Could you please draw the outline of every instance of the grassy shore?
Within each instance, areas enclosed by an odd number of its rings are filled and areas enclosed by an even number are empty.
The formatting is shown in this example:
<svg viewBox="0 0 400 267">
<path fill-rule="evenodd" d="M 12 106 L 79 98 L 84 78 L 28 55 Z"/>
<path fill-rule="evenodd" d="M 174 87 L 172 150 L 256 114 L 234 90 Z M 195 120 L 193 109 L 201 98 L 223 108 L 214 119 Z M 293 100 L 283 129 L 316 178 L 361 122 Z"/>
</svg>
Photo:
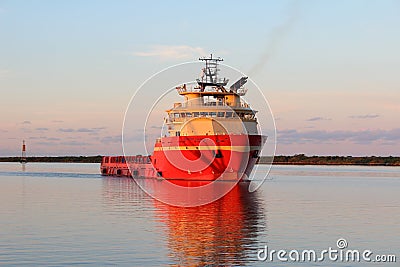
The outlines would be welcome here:
<svg viewBox="0 0 400 267">
<path fill-rule="evenodd" d="M 57 162 L 66 163 L 100 163 L 102 158 L 101 154 L 96 156 L 70 156 L 44 157 L 27 157 L 27 162 L 48 162 L 53 163 Z M 20 157 L 0 157 L 0 162 L 18 162 L 20 161 Z"/>
<path fill-rule="evenodd" d="M 386 157 L 368 156 L 363 157 L 341 156 L 307 156 L 303 154 L 297 154 L 299 155 L 287 156 L 279 155 L 274 157 L 273 164 L 282 165 L 356 165 L 379 166 L 400 166 L 400 157 L 394 157 L 390 156 Z M 28 157 L 27 162 L 53 162 L 76 163 L 100 163 L 102 158 L 101 154 L 96 156 L 69 156 L 47 157 Z M 19 162 L 20 158 L 18 157 L 0 157 L 0 162 Z M 265 157 L 261 157 L 258 162 L 258 164 L 267 164 L 271 162 L 271 158 Z"/>
<path fill-rule="evenodd" d="M 359 157 L 347 156 L 307 156 L 303 154 L 297 154 L 299 155 L 287 156 L 280 155 L 274 157 L 273 164 L 288 165 L 356 165 L 379 166 L 400 166 L 400 157 L 394 157 L 390 156 L 386 157 L 368 156 Z M 266 164 L 272 161 L 267 157 L 261 157 L 258 162 L 260 164 Z"/>
</svg>

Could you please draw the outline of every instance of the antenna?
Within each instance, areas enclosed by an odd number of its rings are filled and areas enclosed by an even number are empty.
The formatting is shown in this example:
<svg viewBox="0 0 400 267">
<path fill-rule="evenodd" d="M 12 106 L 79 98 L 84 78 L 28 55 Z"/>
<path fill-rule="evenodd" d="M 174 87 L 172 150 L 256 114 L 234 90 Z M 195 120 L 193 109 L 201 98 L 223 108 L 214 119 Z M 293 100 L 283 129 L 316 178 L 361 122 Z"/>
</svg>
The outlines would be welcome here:
<svg viewBox="0 0 400 267">
<path fill-rule="evenodd" d="M 222 61 L 223 61 L 223 59 L 219 57 L 214 59 L 212 54 L 210 54 L 210 57 L 202 57 L 198 59 L 201 61 L 205 61 L 205 68 L 202 69 L 202 71 L 200 79 L 196 79 L 200 87 L 201 91 L 204 91 L 205 87 L 210 86 L 214 86 L 224 91 L 226 90 L 223 87 L 227 84 L 229 80 L 224 78 L 222 79 L 218 79 L 218 73 L 220 69 L 218 69 L 218 63 Z"/>
</svg>

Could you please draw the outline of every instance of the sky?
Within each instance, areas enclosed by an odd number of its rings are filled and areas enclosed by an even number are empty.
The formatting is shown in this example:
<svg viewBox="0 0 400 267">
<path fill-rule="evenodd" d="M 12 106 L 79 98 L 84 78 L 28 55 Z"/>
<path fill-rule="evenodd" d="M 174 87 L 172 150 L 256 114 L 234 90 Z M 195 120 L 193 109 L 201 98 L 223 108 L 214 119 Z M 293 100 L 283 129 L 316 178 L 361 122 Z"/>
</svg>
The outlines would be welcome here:
<svg viewBox="0 0 400 267">
<path fill-rule="evenodd" d="M 266 97 L 275 119 L 277 134 L 277 154 L 336 155 L 353 155 L 400 156 L 400 1 L 336 1 L 171 1 L 3 1 L 0 5 L 0 156 L 16 156 L 20 154 L 22 139 L 27 141 L 28 156 L 122 154 L 121 132 L 125 111 L 133 94 L 146 79 L 163 69 L 176 64 L 195 60 L 210 53 L 224 58 L 224 63 L 242 71 L 256 83 Z M 140 142 L 140 134 L 134 141 Z"/>
</svg>

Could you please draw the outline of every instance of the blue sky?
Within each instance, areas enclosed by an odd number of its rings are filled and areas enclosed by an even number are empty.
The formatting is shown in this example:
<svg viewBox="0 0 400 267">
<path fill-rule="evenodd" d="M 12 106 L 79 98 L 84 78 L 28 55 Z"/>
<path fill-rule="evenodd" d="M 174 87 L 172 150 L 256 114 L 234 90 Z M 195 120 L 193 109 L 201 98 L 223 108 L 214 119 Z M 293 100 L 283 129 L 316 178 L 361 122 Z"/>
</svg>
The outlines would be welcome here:
<svg viewBox="0 0 400 267">
<path fill-rule="evenodd" d="M 21 139 L 26 139 L 30 155 L 65 155 L 116 154 L 121 153 L 120 137 L 124 112 L 133 93 L 140 84 L 157 71 L 174 64 L 191 61 L 211 52 L 225 58 L 225 63 L 235 67 L 248 74 L 259 86 L 267 97 L 276 120 L 278 134 L 277 154 L 301 153 L 323 155 L 399 155 L 400 147 L 400 74 L 400 67 L 400 1 L 359 1 L 224 1 L 0 1 L 0 156 L 19 155 Z"/>
</svg>

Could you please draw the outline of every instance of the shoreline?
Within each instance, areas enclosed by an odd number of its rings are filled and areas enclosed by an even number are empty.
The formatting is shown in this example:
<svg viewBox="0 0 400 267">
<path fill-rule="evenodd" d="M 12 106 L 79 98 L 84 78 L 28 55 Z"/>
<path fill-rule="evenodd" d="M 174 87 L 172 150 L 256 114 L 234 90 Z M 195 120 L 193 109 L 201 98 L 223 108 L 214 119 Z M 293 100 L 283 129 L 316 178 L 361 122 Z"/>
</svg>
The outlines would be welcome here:
<svg viewBox="0 0 400 267">
<path fill-rule="evenodd" d="M 273 165 L 316 165 L 341 166 L 339 165 L 348 166 L 400 166 L 400 157 L 388 156 L 365 156 L 361 157 L 345 156 L 307 156 L 303 154 L 297 154 L 299 155 L 287 156 L 279 155 L 274 157 Z M 27 157 L 27 162 L 65 163 L 101 163 L 102 155 L 98 155 L 96 156 L 59 156 Z M 0 162 L 20 162 L 20 157 L 0 157 Z M 256 164 L 269 164 L 271 157 L 261 157 Z"/>
</svg>

